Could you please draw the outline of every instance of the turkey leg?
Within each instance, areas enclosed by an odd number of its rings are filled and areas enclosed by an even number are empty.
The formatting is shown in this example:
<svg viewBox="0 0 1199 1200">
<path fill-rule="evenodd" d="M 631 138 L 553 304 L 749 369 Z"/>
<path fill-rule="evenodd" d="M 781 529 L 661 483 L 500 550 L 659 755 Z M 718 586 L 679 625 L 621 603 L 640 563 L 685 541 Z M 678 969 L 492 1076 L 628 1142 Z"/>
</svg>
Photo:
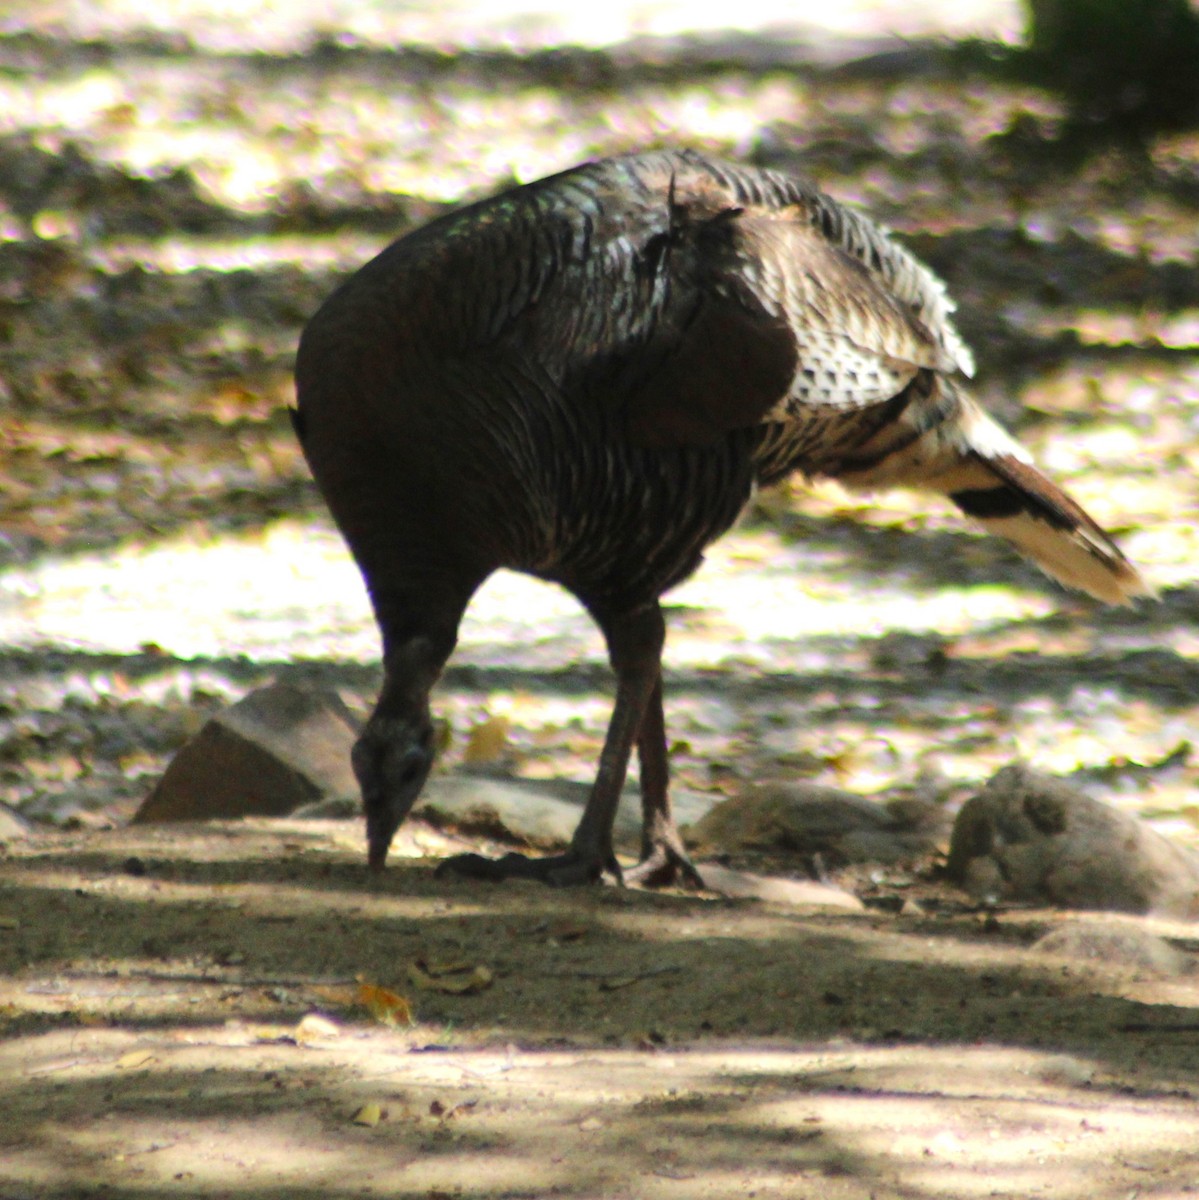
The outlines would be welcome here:
<svg viewBox="0 0 1199 1200">
<path fill-rule="evenodd" d="M 705 887 L 702 878 L 687 854 L 673 816 L 669 788 L 669 768 L 663 705 L 663 689 L 660 669 L 644 713 L 637 741 L 640 769 L 643 817 L 641 859 L 636 866 L 625 872 L 625 881 L 650 887 L 676 884 L 697 889 Z"/>
<path fill-rule="evenodd" d="M 481 879 L 534 878 L 553 885 L 574 885 L 595 882 L 606 873 L 621 881 L 624 877 L 612 847 L 612 829 L 634 742 L 641 756 L 644 797 L 643 863 L 633 870 L 635 875 L 647 874 L 646 882 L 666 883 L 679 869 L 698 880 L 698 876 L 687 861 L 669 810 L 665 733 L 662 713 L 660 661 L 665 632 L 660 608 L 656 602 L 634 612 L 596 617 L 607 638 L 610 658 L 617 677 L 616 698 L 596 776 L 586 807 L 565 854 L 537 859 L 514 853 L 494 861 L 475 854 L 457 855 L 442 862 L 437 874 L 452 873 Z"/>
</svg>

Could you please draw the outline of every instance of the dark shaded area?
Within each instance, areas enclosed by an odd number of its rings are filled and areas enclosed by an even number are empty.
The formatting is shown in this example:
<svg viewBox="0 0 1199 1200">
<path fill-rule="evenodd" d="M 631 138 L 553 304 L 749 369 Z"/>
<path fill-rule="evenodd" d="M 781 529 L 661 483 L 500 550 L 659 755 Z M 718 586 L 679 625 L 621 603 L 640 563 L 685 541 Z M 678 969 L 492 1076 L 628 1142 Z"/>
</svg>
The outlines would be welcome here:
<svg viewBox="0 0 1199 1200">
<path fill-rule="evenodd" d="M 209 1004 L 221 988 L 252 994 L 268 984 L 294 991 L 289 997 L 259 1000 L 275 1021 L 297 1020 L 314 1002 L 305 987 L 353 982 L 358 974 L 404 989 L 401 963 L 461 955 L 463 945 L 490 947 L 488 960 L 505 988 L 520 992 L 528 1024 L 508 1026 L 507 1034 L 527 1049 L 575 1039 L 595 1045 L 595 1012 L 605 1010 L 609 1044 L 645 1037 L 643 1006 L 614 1004 L 595 984 L 609 952 L 621 951 L 621 974 L 651 978 L 664 999 L 655 1031 L 663 1043 L 734 1037 L 809 1040 L 869 1026 L 878 1042 L 969 1043 L 981 1038 L 1016 1046 L 1051 1046 L 1099 1058 L 1115 1069 L 1136 1063 L 1153 1071 L 1157 1088 L 1199 1085 L 1199 1048 L 1139 1039 L 1113 1045 L 1111 1031 L 1130 1022 L 1165 1025 L 1190 1011 L 1089 993 L 1080 994 L 1033 961 L 970 968 L 871 954 L 853 917 L 771 915 L 774 932 L 683 939 L 637 935 L 621 917 L 634 913 L 663 922 L 714 915 L 722 907 L 683 896 L 600 888 L 583 896 L 519 884 L 486 889 L 487 911 L 465 916 L 452 905 L 477 900 L 478 888 L 438 878 L 425 866 L 394 865 L 379 882 L 360 863 L 320 850 L 320 834 L 275 861 L 222 855 L 210 861 L 190 861 L 171 848 L 165 834 L 160 858 L 139 856 L 137 876 L 131 876 L 119 847 L 109 854 L 52 847 L 5 864 L 0 894 L 5 914 L 54 913 L 49 932 L 19 932 L 0 947 L 0 968 L 8 976 L 58 979 L 62 990 L 80 994 L 81 979 L 113 992 L 206 986 Z M 902 943 L 931 938 L 992 947 L 1025 946 L 1040 934 L 1037 919 L 981 924 L 965 905 L 957 911 L 887 918 L 888 931 Z M 815 960 L 844 977 L 841 998 L 784 1008 L 753 999 L 791 992 Z M 477 1020 L 476 998 L 429 992 L 420 997 L 421 1021 L 430 1028 Z M 585 941 L 565 956 L 539 943 L 536 931 L 571 914 L 593 921 Z M 417 916 L 365 916 L 354 900 L 392 898 L 426 909 Z M 174 887 L 218 889 L 212 901 L 152 899 Z M 717 941 L 722 972 L 695 996 L 694 979 L 706 973 Z M 242 894 L 248 920 L 230 922 L 223 898 Z M 74 888 L 46 888 L 45 871 L 66 873 Z M 93 965 L 108 960 L 138 964 L 116 977 Z M 886 995 L 864 982 L 880 968 L 887 973 Z M 296 888 L 312 899 L 297 910 L 287 897 Z M 150 1016 L 123 1021 L 134 1028 L 160 1024 Z M 58 1024 L 42 1016 L 17 1033 Z M 263 926 L 286 930 L 286 936 L 263 937 Z M 1051 1014 L 1044 1020 L 1029 1020 L 1030 1008 Z M 231 830 L 227 845 L 236 848 L 242 836 Z M 54 983 L 33 986 L 52 995 Z"/>
<path fill-rule="evenodd" d="M 1037 1097 L 1029 1120 L 1077 1128 L 1082 1105 L 1190 1101 L 1199 1085 L 1199 1046 L 1185 1034 L 1191 1010 L 1082 989 L 1054 964 L 1013 954 L 1042 932 L 1041 921 L 1005 915 L 982 924 L 972 911 L 870 919 L 775 912 L 744 922 L 752 907 L 609 889 L 570 894 L 520 886 L 491 889 L 482 910 L 473 889 L 433 880 L 429 870 L 405 865 L 368 884 L 363 867 L 312 842 L 266 862 L 231 836 L 227 851 L 164 834 L 161 855 L 144 848 L 135 874 L 120 847 L 107 854 L 61 845 L 4 866 L 0 908 L 23 923 L 0 947 L 0 967 L 32 1001 L 71 1003 L 71 1013 L 20 1016 L 8 1024 L 11 1037 L 77 1030 L 80 1014 L 122 1006 L 128 1047 L 154 1046 L 153 1061 L 115 1072 L 78 1034 L 73 1055 L 0 1084 L 0 1121 L 23 1165 L 33 1147 L 60 1160 L 66 1129 L 95 1117 L 156 1131 L 167 1113 L 180 1139 L 252 1121 L 265 1145 L 303 1130 L 295 1155 L 320 1147 L 328 1154 L 382 1154 L 378 1184 L 395 1197 L 430 1195 L 406 1185 L 404 1169 L 415 1153 L 425 1162 L 513 1149 L 491 1126 L 512 1102 L 503 1080 L 472 1072 L 472 1049 L 489 1047 L 487 1016 L 503 1010 L 507 1059 L 576 1052 L 583 1070 L 601 1070 L 604 1049 L 639 1053 L 662 1072 L 660 1089 L 633 1106 L 605 1103 L 603 1121 L 629 1133 L 620 1167 L 634 1173 L 655 1171 L 665 1138 L 691 1178 L 753 1166 L 793 1177 L 844 1178 L 910 1198 L 945 1194 L 912 1182 L 893 1192 L 896 1157 L 833 1123 L 797 1124 L 774 1106 L 843 1098 L 877 1106 L 880 1120 L 894 1119 L 897 1105 L 953 1102 L 964 1117 L 986 1099 L 955 1073 L 915 1087 L 880 1086 L 878 1053 L 918 1044 L 928 1056 L 987 1047 L 1054 1050 L 1090 1065 L 1095 1078 L 1066 1098 Z M 389 1032 L 352 1013 L 338 1013 L 347 1038 L 367 1052 L 358 1071 L 330 1061 L 330 1051 L 277 1044 L 306 1012 L 328 1005 L 329 989 L 363 976 L 404 988 L 403 963 L 482 954 L 496 977 L 485 997 L 422 993 L 418 1028 Z M 72 1150 L 70 1174 L 38 1188 L 45 1200 L 90 1196 L 66 1181 L 88 1171 L 112 1197 L 172 1195 L 80 1144 Z M 305 1167 L 321 1186 L 273 1191 L 250 1145 L 231 1147 L 216 1142 L 250 1161 L 239 1186 L 254 1197 L 359 1194 L 343 1188 L 317 1153 Z M 833 1058 L 807 1069 L 748 1068 L 736 1055 L 825 1046 Z M 365 1092 L 387 1098 L 394 1113 L 364 1143 L 347 1120 Z M 679 1087 L 670 1055 L 726 1054 L 697 1087 Z M 568 1154 L 574 1132 L 559 1119 L 531 1132 L 539 1157 Z M 449 1053 L 464 1088 L 426 1082 L 423 1059 Z M 460 1194 L 483 1200 L 537 1193 L 481 1178 Z M 478 1109 L 449 1126 L 423 1120 L 432 1099 L 444 1109 L 464 1099 Z M 573 922 L 585 934 L 558 946 L 544 932 Z M 129 1157 L 171 1147 L 170 1136 L 130 1144 Z M 34 915 L 52 918 L 49 934 L 33 939 L 23 930 Z M 216 1194 L 220 1183 L 202 1173 L 191 1181 L 192 1194 Z M 571 1170 L 573 1188 L 587 1189 L 593 1167 L 581 1162 Z M 594 1194 L 610 1194 L 612 1164 L 605 1164 Z M 1016 1119 L 1021 1100 L 991 1097 Z M 618 1083 L 606 1073 L 601 1086 L 613 1097 Z M 1137 1170 L 1153 1170 L 1153 1157 L 1140 1154 Z"/>
<path fill-rule="evenodd" d="M 1111 134 L 1144 136 L 1158 130 L 1199 125 L 1199 14 L 1189 0 L 1026 0 L 1030 17 L 1029 42 L 1021 63 L 1029 78 L 1060 90 L 1068 100 L 1074 121 L 1081 128 L 1103 128 Z"/>
</svg>

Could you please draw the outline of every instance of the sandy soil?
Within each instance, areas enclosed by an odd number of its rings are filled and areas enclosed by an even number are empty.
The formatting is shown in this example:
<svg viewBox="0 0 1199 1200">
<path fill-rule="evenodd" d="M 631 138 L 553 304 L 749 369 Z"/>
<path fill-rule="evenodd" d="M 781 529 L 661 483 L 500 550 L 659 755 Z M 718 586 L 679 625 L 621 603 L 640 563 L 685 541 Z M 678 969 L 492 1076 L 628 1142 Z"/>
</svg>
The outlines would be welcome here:
<svg viewBox="0 0 1199 1200">
<path fill-rule="evenodd" d="M 1045 955 L 1032 944 L 1068 915 L 973 911 L 934 880 L 891 881 L 903 911 L 854 911 L 604 889 L 570 892 L 434 880 L 431 858 L 461 847 L 452 836 L 413 824 L 382 881 L 368 880 L 356 821 L 121 830 L 164 763 L 219 705 L 296 667 L 370 697 L 376 649 L 358 582 L 323 519 L 285 413 L 299 327 L 346 270 L 442 207 L 595 155 L 669 141 L 800 170 L 889 223 L 950 282 L 981 364 L 979 392 L 1106 524 L 1163 590 L 1162 604 L 1108 615 L 1074 604 L 924 501 L 771 493 L 673 606 L 667 695 L 677 778 L 714 795 L 781 772 L 877 794 L 934 776 L 959 793 L 1020 753 L 1192 838 L 1199 818 L 1196 478 L 1199 142 L 1188 133 L 1071 163 L 1053 149 L 1062 111 L 1049 96 L 964 67 L 927 42 L 843 71 L 836 66 L 880 45 L 878 21 L 1004 11 L 1002 26 L 953 25 L 954 35 L 1018 30 L 1017 4 L 831 5 L 839 24 L 870 16 L 851 47 L 805 29 L 786 36 L 766 0 L 737 15 L 767 33 L 723 32 L 691 4 L 596 6 L 587 46 L 555 49 L 556 25 L 500 27 L 466 4 L 26 2 L 0 17 L 0 479 L 0 799 L 40 824 L 33 836 L 0 844 L 0 1200 L 163 1200 L 167 1197 L 500 1197 L 1169 1198 L 1199 1192 L 1199 1028 L 1194 929 L 1160 927 L 1182 958 L 1177 972 Z M 590 775 L 610 698 L 593 631 L 500 582 L 465 637 L 436 703 L 454 733 L 449 770 L 496 717 L 508 723 L 507 763 L 521 777 L 577 783 Z M 354 604 L 329 599 L 336 570 Z"/>
<path fill-rule="evenodd" d="M 9 1197 L 279 1196 L 562 1197 L 818 1196 L 825 1197 L 1168 1197 L 1199 1191 L 1199 986 L 1188 972 L 1169 979 L 1100 962 L 1059 959 L 1028 948 L 1039 933 L 1070 918 L 1042 912 L 977 914 L 931 886 L 899 916 L 602 888 L 565 892 L 524 884 L 481 887 L 433 879 L 428 859 L 398 858 L 380 883 L 367 879 L 357 822 L 265 822 L 41 837 L 11 850 L 0 867 L 0 1080 L 0 1194 Z M 454 839 L 415 824 L 402 841 L 407 853 L 455 849 Z M 1165 928 L 1187 959 L 1199 944 Z"/>
</svg>

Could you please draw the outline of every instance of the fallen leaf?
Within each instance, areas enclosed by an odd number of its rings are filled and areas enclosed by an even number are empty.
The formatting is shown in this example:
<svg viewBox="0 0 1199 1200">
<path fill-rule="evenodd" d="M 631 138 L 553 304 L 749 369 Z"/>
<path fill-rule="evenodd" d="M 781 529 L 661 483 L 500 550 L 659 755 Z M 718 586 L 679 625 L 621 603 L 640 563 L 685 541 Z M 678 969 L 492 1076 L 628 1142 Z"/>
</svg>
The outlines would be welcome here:
<svg viewBox="0 0 1199 1200">
<path fill-rule="evenodd" d="M 249 1026 L 247 1031 L 252 1043 L 291 1043 L 296 1041 L 295 1028 L 286 1026 L 262 1024 Z"/>
<path fill-rule="evenodd" d="M 461 959 L 450 959 L 446 960 L 423 958 L 416 959 L 416 965 L 428 976 L 436 978 L 460 974 L 471 971 L 474 965 L 467 960 Z"/>
<path fill-rule="evenodd" d="M 355 1124 L 373 1128 L 378 1125 L 383 1118 L 384 1112 L 379 1104 L 371 1102 L 363 1105 L 356 1111 L 351 1120 Z"/>
<path fill-rule="evenodd" d="M 119 1057 L 115 1064 L 118 1070 L 134 1070 L 145 1066 L 156 1059 L 152 1051 L 142 1049 L 130 1051 Z"/>
<path fill-rule="evenodd" d="M 470 731 L 463 754 L 464 761 L 469 764 L 477 764 L 493 762 L 502 756 L 506 748 L 510 724 L 506 717 L 495 716 L 487 719 L 476 726 Z"/>
<path fill-rule="evenodd" d="M 324 1039 L 338 1038 L 341 1034 L 341 1028 L 331 1020 L 317 1013 L 308 1013 L 300 1021 L 295 1028 L 294 1037 L 298 1045 Z"/>
<path fill-rule="evenodd" d="M 447 1121 L 469 1112 L 477 1106 L 478 1100 L 474 1098 L 449 1107 L 440 1100 L 435 1098 L 431 1103 L 429 1109 L 430 1115 Z"/>
<path fill-rule="evenodd" d="M 611 977 L 603 979 L 599 982 L 599 990 L 604 991 L 613 991 L 622 989 L 634 985 L 647 976 L 640 975 L 633 975 L 629 976 Z"/>
<path fill-rule="evenodd" d="M 422 963 L 414 963 L 409 967 L 408 976 L 413 985 L 423 990 L 435 991 L 450 994 L 471 994 L 483 991 L 490 987 L 494 981 L 494 975 L 488 967 L 481 965 L 469 967 L 464 964 L 460 970 L 435 974 L 428 971 Z"/>
<path fill-rule="evenodd" d="M 396 993 L 369 983 L 360 982 L 358 988 L 358 1003 L 367 1009 L 375 1020 L 391 1027 L 413 1024 L 413 1015 L 408 1001 Z"/>
</svg>

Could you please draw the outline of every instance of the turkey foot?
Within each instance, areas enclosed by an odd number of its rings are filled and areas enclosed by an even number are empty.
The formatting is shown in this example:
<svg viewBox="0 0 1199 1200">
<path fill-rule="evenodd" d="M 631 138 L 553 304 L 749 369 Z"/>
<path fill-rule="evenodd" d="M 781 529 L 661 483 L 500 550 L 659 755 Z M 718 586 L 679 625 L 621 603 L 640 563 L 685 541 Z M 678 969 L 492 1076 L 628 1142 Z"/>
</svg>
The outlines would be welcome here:
<svg viewBox="0 0 1199 1200">
<path fill-rule="evenodd" d="M 637 865 L 625 871 L 623 877 L 625 883 L 647 888 L 657 888 L 675 886 L 689 890 L 703 890 L 706 886 L 700 873 L 690 859 L 677 835 L 672 838 L 657 842 Z"/>
<path fill-rule="evenodd" d="M 512 879 L 533 879 L 551 886 L 578 886 L 600 882 L 606 873 L 619 882 L 623 881 L 622 870 L 610 854 L 606 863 L 599 854 L 586 854 L 572 849 L 561 855 L 535 858 L 512 852 L 496 860 L 472 853 L 456 855 L 442 861 L 435 871 L 435 878 L 454 876 L 496 882 Z"/>
</svg>

